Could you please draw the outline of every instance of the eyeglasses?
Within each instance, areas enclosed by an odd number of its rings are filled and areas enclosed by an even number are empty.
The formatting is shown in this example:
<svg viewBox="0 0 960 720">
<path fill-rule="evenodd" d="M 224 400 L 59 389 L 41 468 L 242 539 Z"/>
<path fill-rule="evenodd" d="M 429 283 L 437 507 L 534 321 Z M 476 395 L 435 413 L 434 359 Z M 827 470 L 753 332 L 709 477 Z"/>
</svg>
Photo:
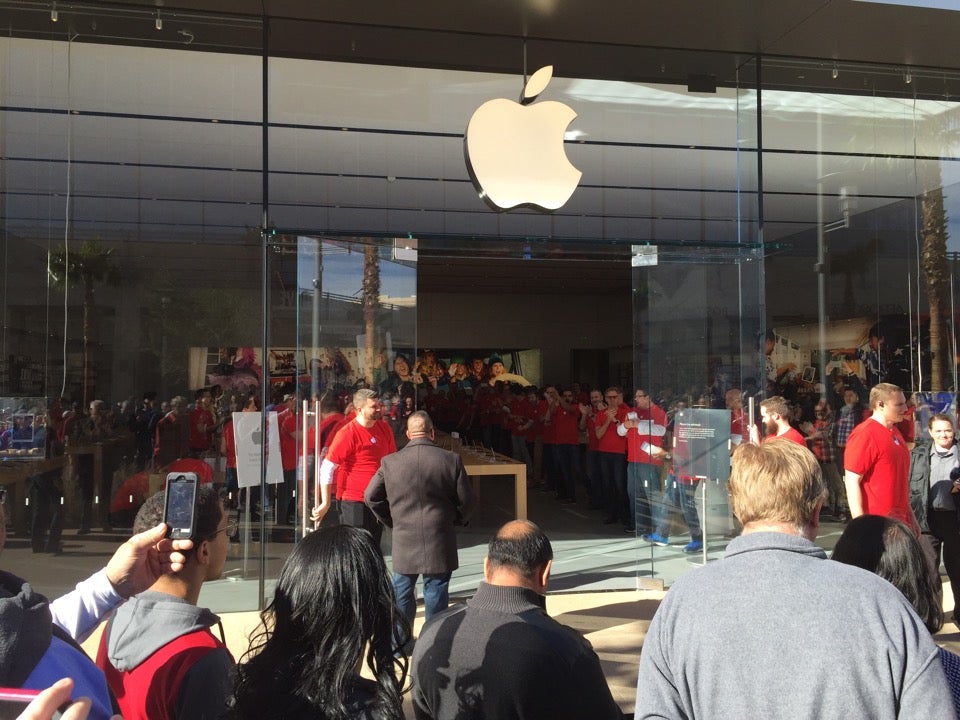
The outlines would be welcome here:
<svg viewBox="0 0 960 720">
<path fill-rule="evenodd" d="M 219 529 L 212 534 L 209 539 L 212 540 L 216 538 L 221 532 L 226 532 L 228 538 L 234 536 L 237 532 L 239 525 L 238 521 L 229 521 L 225 527 Z"/>
</svg>

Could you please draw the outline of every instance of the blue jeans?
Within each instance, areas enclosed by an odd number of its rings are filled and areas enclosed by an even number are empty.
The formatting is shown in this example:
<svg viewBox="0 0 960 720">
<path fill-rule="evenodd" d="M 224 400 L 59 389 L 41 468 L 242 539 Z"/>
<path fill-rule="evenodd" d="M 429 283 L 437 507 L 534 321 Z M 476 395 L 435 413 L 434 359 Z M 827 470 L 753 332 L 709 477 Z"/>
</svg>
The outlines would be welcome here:
<svg viewBox="0 0 960 720">
<path fill-rule="evenodd" d="M 672 473 L 667 478 L 662 504 L 658 508 L 656 520 L 656 533 L 666 538 L 669 533 L 669 516 L 671 508 L 679 506 L 687 524 L 693 541 L 702 541 L 702 532 L 695 500 L 695 495 L 698 483 L 690 484 L 680 483 Z"/>
<path fill-rule="evenodd" d="M 555 463 L 558 474 L 557 494 L 560 499 L 565 499 L 575 500 L 575 485 L 578 461 L 579 446 L 572 444 L 558 444 L 553 446 Z"/>
<path fill-rule="evenodd" d="M 649 533 L 652 527 L 651 505 L 650 500 L 654 489 L 659 489 L 660 481 L 660 466 L 647 463 L 628 462 L 627 468 L 628 525 L 635 525 L 639 534 Z"/>
<path fill-rule="evenodd" d="M 599 451 L 587 449 L 586 454 L 586 473 L 588 492 L 592 505 L 600 507 L 603 499 L 602 484 L 602 474 L 600 468 L 600 464 Z"/>
<path fill-rule="evenodd" d="M 599 463 L 602 479 L 603 501 L 608 520 L 627 520 L 627 505 L 628 501 L 626 489 L 627 480 L 626 475 L 626 454 L 598 451 Z"/>
<path fill-rule="evenodd" d="M 425 617 L 428 621 L 433 615 L 446 609 L 449 603 L 448 587 L 452 573 L 423 574 L 423 589 L 425 612 Z M 416 594 L 415 590 L 418 574 L 407 574 L 393 573 L 392 580 L 396 597 L 396 603 L 401 614 L 408 622 L 412 630 L 416 611 Z"/>
</svg>

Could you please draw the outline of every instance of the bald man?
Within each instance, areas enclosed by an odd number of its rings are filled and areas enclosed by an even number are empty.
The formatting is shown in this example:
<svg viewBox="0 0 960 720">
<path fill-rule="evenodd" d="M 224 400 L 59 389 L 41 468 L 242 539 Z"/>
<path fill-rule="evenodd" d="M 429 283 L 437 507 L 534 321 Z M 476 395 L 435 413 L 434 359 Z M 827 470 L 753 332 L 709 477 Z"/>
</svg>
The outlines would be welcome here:
<svg viewBox="0 0 960 720">
<path fill-rule="evenodd" d="M 621 719 L 623 714 L 611 695 L 598 658 L 589 642 L 580 633 L 551 619 L 545 611 L 545 598 L 553 557 L 550 541 L 538 526 L 524 519 L 506 523 L 491 541 L 484 563 L 484 579 L 474 596 L 465 604 L 458 604 L 425 627 L 414 649 L 412 701 L 417 719 L 467 717 L 476 719 L 517 720 L 536 717 L 592 720 Z"/>
<path fill-rule="evenodd" d="M 464 523 L 472 508 L 474 500 L 472 488 L 459 455 L 441 448 L 434 443 L 435 433 L 432 420 L 425 411 L 416 411 L 407 420 L 406 436 L 410 440 L 401 450 L 384 458 L 364 493 L 365 503 L 382 524 L 392 528 L 392 550 L 393 580 L 399 609 L 412 627 L 416 611 L 415 587 L 419 575 L 423 575 L 423 590 L 426 619 L 447 608 L 449 582 L 453 571 L 459 567 L 455 526 Z"/>
</svg>

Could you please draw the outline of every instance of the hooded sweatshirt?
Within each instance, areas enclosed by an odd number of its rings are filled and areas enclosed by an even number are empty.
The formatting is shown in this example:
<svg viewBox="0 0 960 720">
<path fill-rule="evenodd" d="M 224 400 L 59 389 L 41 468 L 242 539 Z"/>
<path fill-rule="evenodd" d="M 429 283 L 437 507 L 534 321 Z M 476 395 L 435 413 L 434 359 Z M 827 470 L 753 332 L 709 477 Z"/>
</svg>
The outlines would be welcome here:
<svg viewBox="0 0 960 720">
<path fill-rule="evenodd" d="M 234 660 L 224 644 L 208 630 L 220 619 L 207 609 L 198 607 L 183 599 L 157 591 L 147 591 L 136 596 L 119 608 L 102 635 L 97 661 L 118 701 L 125 720 L 163 720 L 167 718 L 191 718 L 213 720 L 224 714 L 233 686 Z"/>
<path fill-rule="evenodd" d="M 0 572 L 0 686 L 41 690 L 66 677 L 74 679 L 73 698 L 88 696 L 92 702 L 90 718 L 110 718 L 113 713 L 110 695 L 103 674 L 64 632 L 54 626 L 46 597 L 34 592 L 29 584 L 10 573 Z"/>
</svg>

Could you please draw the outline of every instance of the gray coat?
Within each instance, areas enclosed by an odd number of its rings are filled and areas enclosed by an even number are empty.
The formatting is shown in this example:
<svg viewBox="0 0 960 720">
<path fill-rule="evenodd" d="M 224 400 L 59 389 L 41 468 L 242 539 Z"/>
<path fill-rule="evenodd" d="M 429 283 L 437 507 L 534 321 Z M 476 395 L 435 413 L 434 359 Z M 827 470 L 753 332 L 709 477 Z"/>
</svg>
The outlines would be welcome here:
<svg viewBox="0 0 960 720">
<path fill-rule="evenodd" d="M 464 522 L 472 509 L 474 499 L 472 488 L 458 454 L 440 448 L 427 438 L 416 438 L 396 453 L 383 457 L 380 468 L 371 480 L 364 494 L 366 504 L 382 523 L 393 528 L 393 571 L 403 574 L 443 573 L 455 571 L 458 565 L 455 525 Z"/>
</svg>

